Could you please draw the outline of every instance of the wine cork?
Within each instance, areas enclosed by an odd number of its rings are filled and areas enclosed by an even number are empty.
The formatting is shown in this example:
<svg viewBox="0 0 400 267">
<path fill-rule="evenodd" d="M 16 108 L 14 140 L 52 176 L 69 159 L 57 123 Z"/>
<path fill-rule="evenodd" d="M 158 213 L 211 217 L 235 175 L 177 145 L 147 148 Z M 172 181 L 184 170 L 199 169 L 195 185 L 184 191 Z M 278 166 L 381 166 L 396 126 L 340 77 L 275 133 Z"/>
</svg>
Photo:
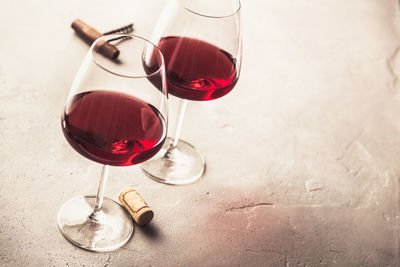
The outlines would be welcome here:
<svg viewBox="0 0 400 267">
<path fill-rule="evenodd" d="M 95 29 L 81 20 L 80 19 L 76 19 L 76 20 L 72 22 L 71 26 L 75 31 L 79 37 L 81 37 L 84 41 L 90 45 L 97 39 L 103 35 Z M 114 60 L 118 58 L 120 51 L 113 45 L 112 45 L 105 41 L 102 42 L 97 44 L 98 50 L 100 53 L 106 57 Z"/>
<path fill-rule="evenodd" d="M 132 188 L 125 188 L 119 195 L 119 200 L 124 207 L 126 208 L 133 218 L 138 225 L 145 225 L 149 223 L 153 218 L 154 214 L 152 210 L 136 190 Z"/>
</svg>

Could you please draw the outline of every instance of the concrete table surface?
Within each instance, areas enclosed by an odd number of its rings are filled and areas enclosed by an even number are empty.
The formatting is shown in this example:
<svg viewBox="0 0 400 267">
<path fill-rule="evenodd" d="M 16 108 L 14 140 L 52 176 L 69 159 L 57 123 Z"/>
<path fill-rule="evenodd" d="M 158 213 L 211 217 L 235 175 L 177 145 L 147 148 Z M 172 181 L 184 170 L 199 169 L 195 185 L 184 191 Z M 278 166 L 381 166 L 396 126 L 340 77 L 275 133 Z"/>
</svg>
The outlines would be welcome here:
<svg viewBox="0 0 400 267">
<path fill-rule="evenodd" d="M 64 138 L 60 126 L 60 115 L 73 78 L 88 48 L 73 32 L 68 25 L 78 17 L 102 31 L 135 22 L 135 33 L 149 38 L 164 1 L 49 1 L 21 1 L 3 1 L 0 9 L 0 266 L 335 266 L 400 266 L 400 240 L 400 13 L 398 0 L 265 0 L 242 1 L 244 47 L 242 73 L 236 88 L 224 98 L 209 102 L 193 102 L 189 104 L 183 127 L 182 138 L 197 146 L 207 159 L 207 172 L 199 182 L 185 186 L 167 186 L 148 179 L 138 167 L 111 168 L 105 195 L 115 199 L 123 187 L 134 186 L 154 209 L 156 216 L 148 227 L 136 227 L 133 239 L 121 249 L 108 253 L 92 253 L 77 248 L 64 239 L 57 229 L 56 218 L 58 207 L 74 196 L 95 193 L 101 168 L 73 151 Z"/>
</svg>

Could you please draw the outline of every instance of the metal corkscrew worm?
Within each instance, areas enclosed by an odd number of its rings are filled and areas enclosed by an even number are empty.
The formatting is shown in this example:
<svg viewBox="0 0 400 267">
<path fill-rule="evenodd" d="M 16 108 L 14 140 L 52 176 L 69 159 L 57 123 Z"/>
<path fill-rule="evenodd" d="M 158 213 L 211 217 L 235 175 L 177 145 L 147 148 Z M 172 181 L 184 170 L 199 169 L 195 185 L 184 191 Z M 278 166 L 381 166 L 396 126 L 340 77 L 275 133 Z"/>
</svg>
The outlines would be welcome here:
<svg viewBox="0 0 400 267">
<path fill-rule="evenodd" d="M 127 34 L 133 32 L 133 24 L 130 24 L 125 26 L 106 32 L 107 33 L 103 33 L 103 35 L 118 34 Z M 121 36 L 119 37 L 118 37 L 111 39 L 107 41 L 109 43 L 117 41 L 121 41 L 132 38 L 128 36 Z"/>
<path fill-rule="evenodd" d="M 129 25 L 124 26 L 107 32 L 103 33 L 103 35 L 116 34 L 116 33 L 125 34 L 133 32 L 133 24 L 129 24 Z"/>
</svg>

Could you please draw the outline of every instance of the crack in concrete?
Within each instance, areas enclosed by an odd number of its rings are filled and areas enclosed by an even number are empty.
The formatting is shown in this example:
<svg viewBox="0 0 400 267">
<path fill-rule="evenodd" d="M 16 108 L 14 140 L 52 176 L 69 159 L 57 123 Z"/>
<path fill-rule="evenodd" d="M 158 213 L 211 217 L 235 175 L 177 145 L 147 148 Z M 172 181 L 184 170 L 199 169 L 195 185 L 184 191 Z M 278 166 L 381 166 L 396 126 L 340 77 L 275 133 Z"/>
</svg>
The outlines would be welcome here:
<svg viewBox="0 0 400 267">
<path fill-rule="evenodd" d="M 108 253 L 107 258 L 104 264 L 104 267 L 110 266 L 111 262 L 112 262 L 111 257 Z"/>
<path fill-rule="evenodd" d="M 354 170 L 353 175 L 353 177 L 357 178 L 360 173 L 363 169 L 365 167 L 362 166 L 356 170 Z"/>
<path fill-rule="evenodd" d="M 312 192 L 324 190 L 324 186 L 323 185 L 319 180 L 312 179 L 305 181 L 305 184 L 307 191 L 311 193 Z"/>
<path fill-rule="evenodd" d="M 387 65 L 389 72 L 393 77 L 392 85 L 395 89 L 398 82 L 399 78 L 394 69 L 394 64 L 396 61 L 397 56 L 400 54 L 400 46 L 396 48 L 393 53 L 387 60 Z"/>
<path fill-rule="evenodd" d="M 334 249 L 330 249 L 327 251 L 339 254 L 345 252 L 342 250 Z"/>
<path fill-rule="evenodd" d="M 349 142 L 344 146 L 343 153 L 339 155 L 336 159 L 338 161 L 342 160 L 346 155 L 349 151 L 352 146 L 357 142 L 359 142 L 359 138 L 364 134 L 364 130 L 362 130 Z"/>
<path fill-rule="evenodd" d="M 263 254 L 274 253 L 282 256 L 286 256 L 286 254 L 275 250 L 269 249 L 245 249 L 245 252 L 253 253 L 258 254 Z"/>
<path fill-rule="evenodd" d="M 263 206 L 274 206 L 274 204 L 269 202 L 261 202 L 259 203 L 252 203 L 245 205 L 237 207 L 232 207 L 225 210 L 225 212 L 229 212 L 241 210 L 252 209 L 256 207 Z"/>
</svg>

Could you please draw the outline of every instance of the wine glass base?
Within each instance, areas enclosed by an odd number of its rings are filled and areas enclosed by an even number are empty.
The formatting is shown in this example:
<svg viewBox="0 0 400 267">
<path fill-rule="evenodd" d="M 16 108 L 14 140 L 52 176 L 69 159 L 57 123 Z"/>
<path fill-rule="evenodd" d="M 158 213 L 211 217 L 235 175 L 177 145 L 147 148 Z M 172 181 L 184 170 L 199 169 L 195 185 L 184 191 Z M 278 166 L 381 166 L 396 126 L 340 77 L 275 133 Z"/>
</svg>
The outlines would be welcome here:
<svg viewBox="0 0 400 267">
<path fill-rule="evenodd" d="M 175 149 L 170 149 L 170 144 L 172 139 L 168 137 L 159 153 L 156 156 L 142 164 L 141 167 L 145 174 L 155 181 L 162 183 L 173 185 L 182 185 L 192 183 L 201 178 L 204 173 L 206 168 L 205 159 L 195 147 L 184 141 L 179 139 Z"/>
<path fill-rule="evenodd" d="M 60 231 L 67 240 L 79 247 L 87 250 L 99 252 L 112 251 L 122 246 L 128 242 L 133 233 L 134 227 L 132 219 L 125 209 L 115 201 L 105 197 L 103 201 L 102 209 L 96 213 L 96 220 L 89 219 L 96 201 L 96 196 L 79 196 L 68 201 L 62 205 L 58 213 L 58 226 Z"/>
</svg>

